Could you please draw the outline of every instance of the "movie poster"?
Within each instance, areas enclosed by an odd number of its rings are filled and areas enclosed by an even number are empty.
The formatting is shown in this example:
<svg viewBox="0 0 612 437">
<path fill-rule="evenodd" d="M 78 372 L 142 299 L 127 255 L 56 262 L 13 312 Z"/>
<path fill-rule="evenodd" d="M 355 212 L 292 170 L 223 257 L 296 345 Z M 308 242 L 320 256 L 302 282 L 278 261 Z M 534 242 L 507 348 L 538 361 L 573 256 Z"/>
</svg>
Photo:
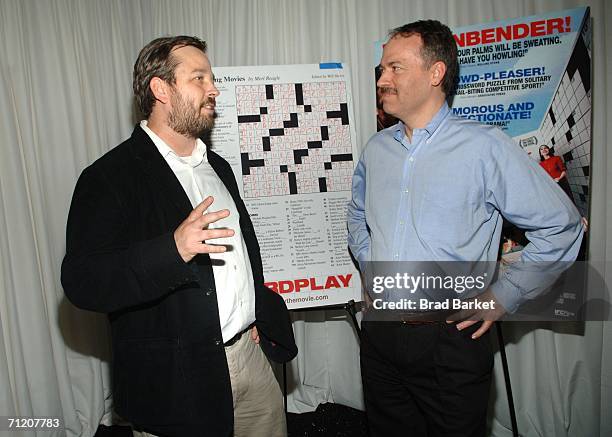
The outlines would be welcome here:
<svg viewBox="0 0 612 437">
<path fill-rule="evenodd" d="M 452 29 L 458 49 L 460 69 L 458 86 L 452 102 L 452 111 L 456 115 L 496 126 L 507 134 L 556 181 L 573 202 L 582 216 L 584 225 L 588 224 L 590 180 L 591 134 L 591 64 L 592 58 L 590 10 L 587 6 L 573 9 Z M 503 262 L 512 262 L 520 257 L 520 251 L 527 242 L 522 231 L 512 226 L 504 226 L 502 246 Z M 568 290 L 558 300 L 550 318 L 576 318 L 585 297 L 580 291 Z M 397 120 L 385 113 L 377 97 L 377 124 L 379 130 L 395 124 Z M 378 65 L 381 59 L 384 41 L 377 41 L 375 45 L 375 78 L 379 78 Z"/>
</svg>

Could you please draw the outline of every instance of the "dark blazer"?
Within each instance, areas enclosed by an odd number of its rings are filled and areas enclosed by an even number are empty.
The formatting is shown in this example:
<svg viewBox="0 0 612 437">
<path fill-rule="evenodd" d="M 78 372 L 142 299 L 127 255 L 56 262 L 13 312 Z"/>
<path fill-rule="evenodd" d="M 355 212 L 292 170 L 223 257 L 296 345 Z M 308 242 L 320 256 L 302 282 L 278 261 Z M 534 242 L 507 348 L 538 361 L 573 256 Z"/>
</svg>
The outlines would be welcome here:
<svg viewBox="0 0 612 437">
<path fill-rule="evenodd" d="M 110 151 L 83 171 L 76 185 L 68 218 L 66 255 L 62 265 L 62 283 L 67 296 L 77 307 L 109 314 L 112 335 L 114 407 L 119 415 L 150 433 L 171 436 L 228 436 L 232 434 L 233 414 L 231 386 L 220 327 L 214 278 L 209 255 L 197 255 L 189 264 L 183 261 L 176 248 L 173 232 L 193 208 L 178 180 L 149 137 L 140 127 L 136 126 L 131 138 Z M 263 349 L 270 359 L 280 362 L 291 360 L 297 353 L 287 309 L 281 297 L 264 286 L 260 253 L 254 230 L 229 164 L 210 150 L 207 154 L 210 164 L 230 192 L 240 215 L 240 225 L 247 247 L 255 283 L 256 321 Z"/>
</svg>

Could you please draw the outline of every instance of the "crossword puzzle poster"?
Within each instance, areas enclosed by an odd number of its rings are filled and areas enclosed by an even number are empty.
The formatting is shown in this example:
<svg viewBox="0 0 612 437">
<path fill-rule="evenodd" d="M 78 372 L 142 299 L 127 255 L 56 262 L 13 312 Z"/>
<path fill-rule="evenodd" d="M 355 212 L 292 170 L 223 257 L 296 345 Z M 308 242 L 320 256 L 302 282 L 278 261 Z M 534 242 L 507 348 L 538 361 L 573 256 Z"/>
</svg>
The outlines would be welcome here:
<svg viewBox="0 0 612 437">
<path fill-rule="evenodd" d="M 455 114 L 498 126 L 514 139 L 533 159 L 540 161 L 539 148 L 546 144 L 564 162 L 568 187 L 566 191 L 584 218 L 588 216 L 589 185 L 591 146 L 591 25 L 589 8 L 582 7 L 563 11 L 454 29 L 460 57 L 460 74 L 458 90 L 453 103 L 453 110 Z M 576 320 L 581 314 L 580 306 L 585 302 L 584 287 L 566 284 L 559 298 L 539 315 L 549 320 Z M 519 252 L 505 256 L 516 256 Z"/>
<path fill-rule="evenodd" d="M 261 248 L 266 285 L 281 295 L 290 309 L 339 304 L 352 300 L 360 300 L 360 281 L 347 249 L 346 206 L 351 196 L 351 181 L 356 153 L 350 86 L 346 66 L 339 63 L 321 64 L 214 68 L 216 86 L 221 93 L 217 100 L 217 118 L 209 142 L 212 148 L 230 163 L 254 225 Z"/>
<path fill-rule="evenodd" d="M 498 126 L 514 139 L 535 160 L 540 161 L 539 147 L 546 144 L 564 162 L 569 188 L 565 191 L 571 198 L 583 217 L 588 217 L 588 205 L 591 146 L 591 32 L 589 8 L 582 7 L 563 11 L 454 29 L 460 57 L 460 75 L 458 89 L 453 104 L 455 114 Z M 580 316 L 580 308 L 586 297 L 583 292 L 584 288 L 568 285 L 558 299 L 540 315 L 550 320 L 575 319 Z"/>
<path fill-rule="evenodd" d="M 588 217 L 591 134 L 591 31 L 588 7 L 574 9 L 505 21 L 454 29 L 460 57 L 460 80 L 453 106 L 455 114 L 498 126 L 514 139 L 534 159 L 539 160 L 539 147 L 544 144 L 552 148 L 555 154 L 563 159 L 573 201 L 583 216 Z"/>
<path fill-rule="evenodd" d="M 459 82 L 452 109 L 454 114 L 497 126 L 513 138 L 534 159 L 539 161 L 539 147 L 543 144 L 553 148 L 555 154 L 563 159 L 573 201 L 584 218 L 588 216 L 591 134 L 591 40 L 590 11 L 587 6 L 573 9 L 501 21 L 480 24 L 453 29 L 458 48 L 460 68 Z M 383 41 L 375 42 L 375 66 L 381 61 Z"/>
</svg>

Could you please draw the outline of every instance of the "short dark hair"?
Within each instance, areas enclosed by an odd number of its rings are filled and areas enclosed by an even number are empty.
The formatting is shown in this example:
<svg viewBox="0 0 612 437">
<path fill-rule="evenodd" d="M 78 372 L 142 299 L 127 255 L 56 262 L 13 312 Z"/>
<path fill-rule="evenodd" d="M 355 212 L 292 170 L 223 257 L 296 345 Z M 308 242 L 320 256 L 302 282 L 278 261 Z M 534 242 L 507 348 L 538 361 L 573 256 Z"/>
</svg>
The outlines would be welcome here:
<svg viewBox="0 0 612 437">
<path fill-rule="evenodd" d="M 196 37 L 188 36 L 174 36 L 157 38 L 146 45 L 140 52 L 134 65 L 133 76 L 133 89 L 137 104 L 145 118 L 149 117 L 155 102 L 155 98 L 149 86 L 151 79 L 157 77 L 172 85 L 175 84 L 175 70 L 178 64 L 172 53 L 173 49 L 188 46 L 192 46 L 197 48 L 206 54 L 207 48 L 206 42 Z"/>
<path fill-rule="evenodd" d="M 420 55 L 428 68 L 436 62 L 441 61 L 446 65 L 446 72 L 442 84 L 442 89 L 447 97 L 454 93 L 458 78 L 459 68 L 457 50 L 457 46 L 452 33 L 449 27 L 436 20 L 420 20 L 395 28 L 389 32 L 390 39 L 400 36 L 407 37 L 415 35 L 420 35 L 423 45 Z"/>
</svg>

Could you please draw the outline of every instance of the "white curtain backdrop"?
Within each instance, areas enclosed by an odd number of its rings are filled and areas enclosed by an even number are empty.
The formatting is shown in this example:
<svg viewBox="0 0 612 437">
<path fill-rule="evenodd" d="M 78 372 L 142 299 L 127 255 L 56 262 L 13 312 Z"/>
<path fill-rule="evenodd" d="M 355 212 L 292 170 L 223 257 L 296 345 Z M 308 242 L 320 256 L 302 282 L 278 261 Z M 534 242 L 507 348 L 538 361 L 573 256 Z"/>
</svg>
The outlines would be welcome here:
<svg viewBox="0 0 612 437">
<path fill-rule="evenodd" d="M 76 309 L 64 298 L 58 275 L 64 251 L 64 230 L 72 191 L 80 170 L 131 134 L 135 119 L 131 87 L 132 66 L 140 49 L 153 38 L 169 34 L 193 34 L 208 41 L 213 65 L 262 65 L 343 61 L 350 67 L 358 145 L 362 145 L 375 130 L 373 68 L 373 41 L 383 38 L 390 28 L 421 18 L 436 18 L 452 27 L 564 9 L 584 4 L 578 1 L 544 0 L 446 0 L 0 0 L 0 229 L 0 415 L 63 417 L 67 431 L 13 433 L 17 436 L 93 436 L 99 423 L 111 423 L 109 355 L 105 317 Z M 584 324 L 505 324 L 505 331 L 520 432 L 525 436 L 612 436 L 612 324 L 592 321 Z M 294 326 L 301 353 L 289 366 L 290 412 L 312 411 L 322 402 L 335 402 L 363 409 L 356 336 L 343 312 L 296 313 Z M 611 154 L 607 152 L 607 142 L 612 139 L 612 126 L 607 104 L 612 98 L 609 81 L 612 64 L 612 6 L 604 0 L 590 1 L 593 22 L 593 131 L 590 258 L 599 262 L 600 274 L 612 285 L 612 268 L 608 260 L 612 251 Z M 492 436 L 510 436 L 510 423 L 498 353 L 492 403 Z"/>
</svg>

